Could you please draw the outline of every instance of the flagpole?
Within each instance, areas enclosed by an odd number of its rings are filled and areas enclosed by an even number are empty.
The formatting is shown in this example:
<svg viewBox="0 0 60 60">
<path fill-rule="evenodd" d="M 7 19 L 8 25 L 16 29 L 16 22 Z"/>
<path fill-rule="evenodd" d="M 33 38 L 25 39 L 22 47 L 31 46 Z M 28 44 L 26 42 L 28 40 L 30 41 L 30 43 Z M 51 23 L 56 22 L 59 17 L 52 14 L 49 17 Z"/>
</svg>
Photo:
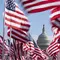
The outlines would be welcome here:
<svg viewBox="0 0 60 60">
<path fill-rule="evenodd" d="M 14 50 L 15 57 L 13 57 L 13 60 L 16 60 L 16 56 L 15 47 Z M 10 26 L 10 41 L 11 39 L 12 31 L 11 33 L 12 29 Z M 14 44 L 15 42 L 13 38 L 13 40 L 13 46 L 14 48 Z"/>
<path fill-rule="evenodd" d="M 14 44 L 13 47 L 15 44 L 14 50 L 15 54 L 15 58 L 17 58 L 14 60 L 18 60 L 17 59 L 18 56 L 17 55 L 17 50 L 15 49 L 16 47 L 16 40 L 13 40 Z"/>
<path fill-rule="evenodd" d="M 3 42 L 4 42 L 5 30 L 5 20 L 4 22 L 5 18 L 3 18 Z M 4 60 L 4 48 L 3 46 L 2 55 L 2 60 Z M 3 16 L 5 16 L 5 0 L 4 3 L 4 11 Z"/>
<path fill-rule="evenodd" d="M 5 34 L 5 10 L 6 4 L 5 6 L 6 0 L 4 0 L 4 8 L 3 17 L 4 15 L 3 22 L 3 43 L 5 40 L 4 41 Z M 2 60 L 6 60 L 4 58 L 4 48 L 3 46 L 3 51 L 2 56 L 3 56 Z M 7 57 L 8 57 L 8 56 L 7 55 Z M 6 57 L 5 56 L 5 58 L 6 58 Z M 9 59 L 8 58 L 8 60 L 9 60 Z"/>
<path fill-rule="evenodd" d="M 23 55 L 22 45 L 24 44 L 22 42 L 20 47 L 22 48 L 20 49 L 21 55 L 21 59 Z"/>
<path fill-rule="evenodd" d="M 4 18 L 3 21 L 3 43 L 4 41 L 4 36 L 5 32 L 4 23 Z M 2 55 L 2 60 L 5 60 L 3 59 L 4 55 L 4 48 L 3 46 Z"/>
<path fill-rule="evenodd" d="M 19 55 L 20 58 L 19 59 L 21 60 L 22 55 L 21 52 L 21 44 L 22 43 L 18 42 L 19 43 L 19 47 L 18 47 L 20 52 L 19 53 L 20 57 Z"/>
<path fill-rule="evenodd" d="M 32 60 L 31 57 L 31 53 L 30 51 L 30 55 L 29 59 Z M 31 40 L 30 37 L 31 37 L 29 32 L 29 40 Z M 31 49 L 31 46 L 30 47 Z"/>
</svg>

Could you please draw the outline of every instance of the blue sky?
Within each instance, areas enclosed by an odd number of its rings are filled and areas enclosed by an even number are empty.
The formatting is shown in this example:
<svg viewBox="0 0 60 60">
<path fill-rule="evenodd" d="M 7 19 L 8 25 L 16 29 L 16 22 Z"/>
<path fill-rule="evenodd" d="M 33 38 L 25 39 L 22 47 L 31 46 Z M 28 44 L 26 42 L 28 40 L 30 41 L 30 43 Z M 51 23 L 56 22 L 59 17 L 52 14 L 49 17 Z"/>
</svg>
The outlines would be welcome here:
<svg viewBox="0 0 60 60">
<path fill-rule="evenodd" d="M 4 0 L 0 0 L 0 35 L 3 35 L 3 18 L 2 14 L 4 10 Z"/>
<path fill-rule="evenodd" d="M 42 31 L 42 27 L 44 23 L 45 25 L 46 31 L 48 36 L 52 36 L 51 26 L 49 17 L 50 15 L 50 11 L 49 10 L 47 11 L 42 12 L 31 14 L 26 15 L 28 14 L 25 15 L 28 17 L 28 18 L 31 24 L 30 31 L 30 33 L 33 37 L 34 38 L 38 37 L 41 33 Z M 2 14 L 4 10 L 4 0 L 0 0 L 0 35 L 3 35 L 3 15 Z M 21 7 L 19 3 L 20 9 L 24 11 L 22 7 L 22 5 Z"/>
</svg>

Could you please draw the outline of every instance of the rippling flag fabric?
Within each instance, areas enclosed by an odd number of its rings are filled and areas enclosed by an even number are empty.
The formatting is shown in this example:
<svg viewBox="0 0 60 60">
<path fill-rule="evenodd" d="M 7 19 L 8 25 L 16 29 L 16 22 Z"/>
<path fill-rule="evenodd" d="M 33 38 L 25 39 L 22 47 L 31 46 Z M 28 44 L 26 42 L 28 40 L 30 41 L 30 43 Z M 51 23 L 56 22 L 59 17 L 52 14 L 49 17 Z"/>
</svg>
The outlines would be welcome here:
<svg viewBox="0 0 60 60">
<path fill-rule="evenodd" d="M 25 43 L 29 41 L 27 37 L 28 35 L 28 33 L 22 30 L 18 30 L 13 28 L 11 30 L 11 34 L 10 31 L 10 27 L 8 27 L 8 29 L 7 33 L 10 38 L 10 35 L 12 39 L 13 38 L 15 40 L 19 41 L 23 43 Z"/>
<path fill-rule="evenodd" d="M 24 15 L 24 13 L 18 8 L 18 5 L 14 2 L 14 0 L 6 0 L 6 9 L 5 9 L 5 24 L 7 24 L 8 27 L 8 32 L 7 33 L 8 33 L 9 38 L 11 36 L 13 39 L 15 39 L 15 40 L 19 40 L 20 42 L 26 42 L 28 39 L 27 39 L 27 33 L 28 33 L 30 27 L 30 24 L 26 16 Z M 11 31 L 11 34 L 10 34 Z M 10 28 L 12 28 L 10 29 Z M 11 30 L 12 29 L 12 30 Z"/>
<path fill-rule="evenodd" d="M 52 30 L 54 35 L 53 36 L 53 40 L 50 45 L 47 49 L 49 51 L 47 51 L 50 56 L 56 56 L 60 50 L 60 7 L 56 7 L 52 9 L 50 18 L 51 20 Z"/>
<path fill-rule="evenodd" d="M 35 0 L 31 1 L 33 0 L 29 1 L 31 0 L 22 0 L 19 2 L 21 2 L 25 10 L 29 13 L 35 13 L 45 11 L 54 7 L 60 6 L 60 1 L 58 0 L 59 1 L 51 0 L 40 0 L 42 1 Z"/>
<path fill-rule="evenodd" d="M 56 7 L 52 9 L 50 17 L 52 25 L 53 26 L 58 28 L 59 30 L 60 28 L 60 7 Z"/>
<path fill-rule="evenodd" d="M 23 43 L 23 51 L 31 53 L 34 51 L 34 44 L 32 40 L 31 41 L 31 37 L 29 33 L 28 34 L 28 39 L 29 41 L 25 43 Z"/>
<path fill-rule="evenodd" d="M 0 37 L 0 46 L 4 48 L 5 51 L 9 51 L 9 48 L 5 41 L 3 41 L 3 37 L 1 35 Z"/>
<path fill-rule="evenodd" d="M 2 55 L 4 51 L 4 55 L 5 54 L 9 53 L 9 48 L 7 44 L 6 44 L 4 40 L 3 42 L 3 37 L 1 35 L 0 38 L 0 58 L 2 59 L 3 58 Z"/>
<path fill-rule="evenodd" d="M 14 0 L 6 0 L 5 3 L 5 13 L 4 11 L 5 15 L 4 13 L 5 24 L 10 27 L 20 30 L 21 29 L 25 31 L 25 30 L 28 31 L 30 26 L 30 24 L 27 18 L 24 14 L 18 7 L 18 6 L 15 2 Z"/>
</svg>

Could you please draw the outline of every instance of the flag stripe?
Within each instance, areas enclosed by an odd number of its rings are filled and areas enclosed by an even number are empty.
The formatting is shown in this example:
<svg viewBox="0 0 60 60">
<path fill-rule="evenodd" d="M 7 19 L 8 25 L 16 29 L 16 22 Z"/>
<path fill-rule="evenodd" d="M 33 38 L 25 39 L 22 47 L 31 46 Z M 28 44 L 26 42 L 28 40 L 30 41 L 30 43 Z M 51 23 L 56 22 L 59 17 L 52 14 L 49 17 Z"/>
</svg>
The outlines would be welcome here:
<svg viewBox="0 0 60 60">
<path fill-rule="evenodd" d="M 27 25 L 29 23 L 28 20 L 24 20 L 20 18 L 21 19 L 17 18 L 17 19 L 14 17 L 10 16 L 6 14 L 5 16 L 7 17 L 4 17 L 12 20 L 15 20 L 16 22 L 23 23 L 25 22 Z M 11 19 L 11 17 L 12 17 L 12 18 Z"/>
<path fill-rule="evenodd" d="M 50 9 L 54 7 L 56 7 L 60 5 L 60 1 L 29 1 L 29 2 L 22 0 L 23 2 L 22 1 L 23 6 L 28 13 L 34 13 L 44 11 Z"/>
<path fill-rule="evenodd" d="M 27 42 L 29 40 L 26 38 L 27 36 L 17 31 L 13 30 L 11 32 L 11 37 L 16 40 L 19 40 L 21 42 Z M 8 36 L 10 36 L 10 30 L 8 33 Z"/>
<path fill-rule="evenodd" d="M 30 26 L 30 25 L 23 23 L 15 22 L 17 21 L 6 18 L 5 23 L 6 21 L 6 25 L 8 23 L 10 25 L 22 28 L 25 29 L 27 29 L 28 30 Z M 13 24 L 14 24 L 15 25 L 13 25 Z M 21 26 L 22 27 L 20 27 L 20 26 Z"/>
<path fill-rule="evenodd" d="M 20 19 L 27 20 L 27 17 L 18 13 L 14 11 L 12 11 L 5 9 L 5 13 L 9 16 L 16 17 Z"/>
<path fill-rule="evenodd" d="M 54 34 L 53 36 L 53 40 L 50 45 L 47 49 L 47 51 L 50 56 L 54 55 L 55 57 L 54 53 L 55 54 L 57 55 L 60 50 L 59 48 L 60 46 L 60 7 L 56 7 L 52 9 L 51 12 L 50 18 L 51 20 L 52 30 Z"/>
</svg>

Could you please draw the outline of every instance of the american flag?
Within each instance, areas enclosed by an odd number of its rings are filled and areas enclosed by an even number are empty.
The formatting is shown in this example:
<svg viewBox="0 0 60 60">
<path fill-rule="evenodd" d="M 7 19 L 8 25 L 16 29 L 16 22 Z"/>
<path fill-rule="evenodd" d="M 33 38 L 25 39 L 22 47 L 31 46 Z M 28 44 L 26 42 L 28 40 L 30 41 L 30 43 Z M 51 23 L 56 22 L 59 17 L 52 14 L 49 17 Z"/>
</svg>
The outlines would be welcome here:
<svg viewBox="0 0 60 60">
<path fill-rule="evenodd" d="M 27 51 L 32 52 L 34 49 L 34 45 L 32 41 L 28 41 L 27 43 L 23 43 L 23 50 L 29 52 Z"/>
<path fill-rule="evenodd" d="M 5 41 L 3 41 L 3 38 L 4 37 L 0 36 L 0 46 L 3 46 L 3 48 L 5 51 L 9 51 L 9 48 Z"/>
<path fill-rule="evenodd" d="M 16 4 L 14 0 L 6 0 L 5 3 L 5 13 L 4 11 L 5 15 L 4 13 L 5 24 L 8 26 L 13 28 L 21 30 L 19 29 L 21 29 L 25 31 L 28 31 L 30 26 L 30 24 L 27 18 L 24 14 L 18 7 L 17 2 Z"/>
<path fill-rule="evenodd" d="M 13 43 L 15 51 L 15 55 L 17 60 L 21 60 L 22 54 L 22 50 L 21 52 L 22 49 L 21 42 L 16 40 L 13 40 Z"/>
<path fill-rule="evenodd" d="M 10 50 L 9 54 L 12 60 L 17 60 L 19 56 L 18 55 L 17 50 L 17 46 L 16 48 L 17 44 L 14 44 L 17 42 L 13 42 L 13 44 L 12 42 L 10 46 Z M 18 56 L 18 57 L 17 58 L 17 56 Z"/>
<path fill-rule="evenodd" d="M 12 60 L 16 59 L 14 60 L 20 60 L 24 58 L 23 49 L 22 51 L 23 46 L 22 48 L 22 43 L 20 41 L 14 40 L 13 39 L 13 44 L 11 44 L 10 51 L 10 55 L 12 59 Z"/>
<path fill-rule="evenodd" d="M 48 54 L 51 56 L 55 56 L 59 53 L 60 49 L 60 12 L 59 14 L 60 10 L 60 7 L 56 7 L 52 9 L 50 19 L 51 17 L 51 21 L 52 29 L 54 35 L 53 36 L 53 40 L 47 49 Z"/>
<path fill-rule="evenodd" d="M 23 50 L 25 59 L 28 60 L 32 59 L 33 60 L 31 55 L 32 55 L 34 50 L 34 46 L 32 42 L 28 42 L 28 43 L 23 44 Z"/>
<path fill-rule="evenodd" d="M 57 1 L 53 0 L 55 1 L 51 0 L 53 1 L 49 0 L 41 0 L 43 1 L 33 0 L 34 1 L 30 0 L 32 1 L 28 0 L 21 0 L 21 2 L 25 10 L 29 13 L 35 13 L 44 11 L 50 9 L 54 7 L 60 6 L 60 1 Z"/>
<path fill-rule="evenodd" d="M 25 42 L 29 41 L 27 37 L 28 35 L 28 33 L 27 32 L 22 30 L 19 30 L 12 28 L 11 31 L 9 26 L 8 29 L 7 33 L 10 38 L 10 30 L 11 32 L 11 38 L 14 38 L 12 39 L 17 40 L 23 43 L 27 43 Z"/>
<path fill-rule="evenodd" d="M 25 52 L 29 52 L 31 55 L 34 50 L 34 44 L 32 40 L 31 41 L 31 37 L 29 33 L 28 34 L 28 39 L 29 41 L 25 43 L 23 43 L 23 51 Z"/>
<path fill-rule="evenodd" d="M 32 59 L 33 60 L 31 55 L 33 54 L 34 48 L 34 44 L 31 38 L 31 36 L 28 32 L 28 40 L 30 40 L 26 43 L 23 43 L 23 48 L 24 56 L 26 60 L 31 60 Z"/>
<path fill-rule="evenodd" d="M 47 49 L 47 52 L 50 56 L 57 55 L 57 54 L 60 50 L 60 31 L 55 35 L 54 33 L 54 37 L 53 40 Z M 57 29 L 57 31 L 58 31 L 58 30 Z"/>
<path fill-rule="evenodd" d="M 2 58 L 5 56 L 2 57 L 2 55 L 7 54 L 9 53 L 9 48 L 7 44 L 6 44 L 4 40 L 3 42 L 3 37 L 1 35 L 0 38 L 0 54 L 1 56 L 0 57 Z M 3 53 L 4 51 L 4 54 Z"/>
<path fill-rule="evenodd" d="M 15 59 L 16 60 L 16 56 L 15 53 L 14 49 L 15 49 L 12 43 L 10 45 L 9 57 L 11 57 L 12 60 L 14 60 Z"/>
<path fill-rule="evenodd" d="M 21 60 L 26 60 L 24 56 L 23 57 L 22 55 Z"/>
<path fill-rule="evenodd" d="M 52 25 L 53 25 L 60 29 L 60 7 L 56 7 L 52 9 L 50 17 Z"/>
<path fill-rule="evenodd" d="M 59 48 L 60 44 L 58 43 L 58 39 L 57 41 L 53 41 L 49 46 L 47 49 L 47 53 L 51 56 L 53 56 L 53 55 L 58 53 L 60 50 Z"/>
</svg>

